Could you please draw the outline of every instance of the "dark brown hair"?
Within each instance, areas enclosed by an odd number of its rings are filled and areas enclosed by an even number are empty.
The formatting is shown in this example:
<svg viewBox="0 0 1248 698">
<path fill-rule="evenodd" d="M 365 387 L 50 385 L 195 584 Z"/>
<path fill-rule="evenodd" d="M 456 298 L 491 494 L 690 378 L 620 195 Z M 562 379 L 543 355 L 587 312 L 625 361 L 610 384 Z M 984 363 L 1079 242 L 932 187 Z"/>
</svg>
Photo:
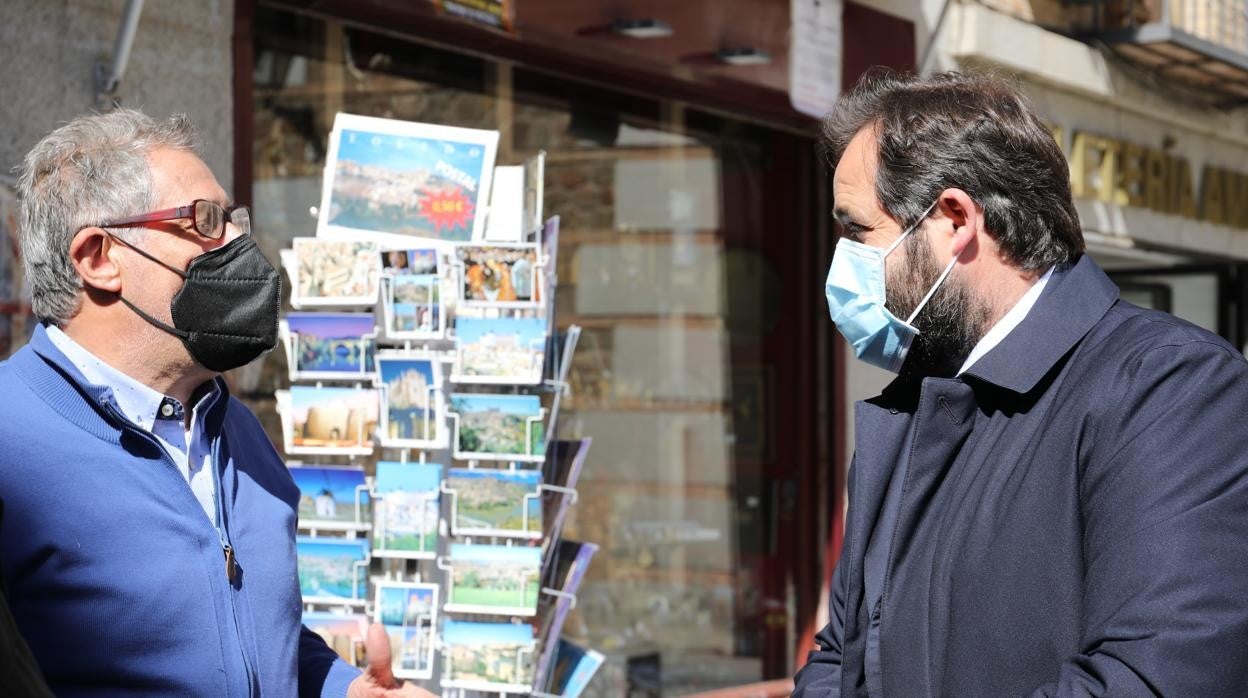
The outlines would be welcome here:
<svg viewBox="0 0 1248 698">
<path fill-rule="evenodd" d="M 996 77 L 949 72 L 922 78 L 881 70 L 870 72 L 840 99 L 823 124 L 821 144 L 831 166 L 835 167 L 850 140 L 863 128 L 873 128 L 879 145 L 876 194 L 884 209 L 905 227 L 915 223 L 943 189 L 954 187 L 964 190 L 984 209 L 985 227 L 1010 261 L 1023 269 L 1039 270 L 1078 259 L 1085 248 L 1081 228 L 1071 195 L 1068 164 L 1051 132 L 1040 122 L 1016 86 Z"/>
</svg>

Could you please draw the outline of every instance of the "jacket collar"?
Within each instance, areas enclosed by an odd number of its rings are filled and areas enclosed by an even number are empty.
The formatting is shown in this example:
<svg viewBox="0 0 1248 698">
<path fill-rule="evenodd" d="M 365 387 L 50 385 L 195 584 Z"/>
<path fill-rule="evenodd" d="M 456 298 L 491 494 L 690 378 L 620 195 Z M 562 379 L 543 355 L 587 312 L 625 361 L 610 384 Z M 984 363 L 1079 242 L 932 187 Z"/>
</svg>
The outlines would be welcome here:
<svg viewBox="0 0 1248 698">
<path fill-rule="evenodd" d="M 117 427 L 125 425 L 132 426 L 116 405 L 117 400 L 110 386 L 91 383 L 68 357 L 53 342 L 41 323 L 35 328 L 28 346 L 12 357 L 13 365 L 20 371 L 34 391 L 59 412 L 100 437 L 117 440 Z M 219 376 L 213 379 L 220 394 L 205 419 L 211 433 L 216 433 L 229 401 L 228 389 L 224 380 Z M 89 426 L 98 423 L 98 416 L 102 416 L 113 427 Z M 86 412 L 94 412 L 98 415 L 96 420 L 86 419 Z"/>
<path fill-rule="evenodd" d="M 1118 288 L 1090 257 L 1085 254 L 1073 265 L 1056 269 L 1042 294 L 1024 320 L 991 351 L 981 358 L 963 374 L 1019 394 L 1029 393 L 1092 328 L 1116 302 L 1119 296 Z"/>
</svg>

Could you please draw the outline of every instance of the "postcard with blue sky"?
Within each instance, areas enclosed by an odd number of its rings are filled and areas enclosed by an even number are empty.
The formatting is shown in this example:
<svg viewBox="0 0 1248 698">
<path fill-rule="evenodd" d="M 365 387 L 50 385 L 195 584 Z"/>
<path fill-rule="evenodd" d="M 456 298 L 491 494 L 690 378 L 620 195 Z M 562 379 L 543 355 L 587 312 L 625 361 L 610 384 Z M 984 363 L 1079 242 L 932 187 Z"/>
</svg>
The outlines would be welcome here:
<svg viewBox="0 0 1248 698">
<path fill-rule="evenodd" d="M 439 448 L 445 445 L 445 430 L 443 412 L 441 405 L 441 373 L 439 363 L 433 359 L 382 356 L 378 361 L 378 371 L 384 402 L 381 415 L 382 421 L 380 436 L 383 443 L 389 446 L 413 448 Z"/>
<path fill-rule="evenodd" d="M 298 573 L 301 593 L 306 603 L 327 603 L 362 604 L 366 602 L 368 573 L 367 563 L 369 548 L 366 540 L 297 537 Z"/>
<path fill-rule="evenodd" d="M 436 556 L 438 543 L 438 525 L 440 514 L 440 487 L 442 479 L 442 466 L 437 464 L 403 463 L 382 460 L 377 466 L 375 486 L 379 499 L 374 503 L 374 557 L 414 559 L 430 559 Z"/>
<path fill-rule="evenodd" d="M 331 134 L 319 230 L 370 235 L 390 245 L 414 238 L 450 242 L 465 242 L 482 236 L 499 132 L 339 114 Z"/>
<path fill-rule="evenodd" d="M 434 653 L 439 587 L 435 584 L 421 584 L 390 582 L 379 582 L 376 586 L 375 605 L 377 621 L 382 624 L 390 640 L 392 655 L 392 670 L 398 678 L 431 678 L 433 671 Z"/>
<path fill-rule="evenodd" d="M 540 591 L 541 549 L 536 547 L 495 545 L 451 544 L 450 549 L 451 579 L 447 609 L 458 612 L 520 616 L 535 615 Z"/>
<path fill-rule="evenodd" d="M 308 379 L 360 379 L 373 371 L 376 349 L 375 335 L 377 331 L 373 314 L 291 312 L 285 319 L 284 328 L 288 337 L 288 362 L 292 368 L 291 380 Z"/>
<path fill-rule="evenodd" d="M 541 382 L 547 336 L 547 325 L 545 319 L 511 317 L 489 318 L 460 317 L 456 320 L 455 335 L 456 354 L 452 381 L 460 383 L 532 384 Z"/>
<path fill-rule="evenodd" d="M 534 643 L 534 632 L 530 625 L 524 624 L 447 621 L 442 628 L 442 641 L 445 659 L 442 686 L 449 688 L 462 688 L 470 690 L 522 692 L 526 693 L 532 690 L 533 664 L 530 653 Z"/>
<path fill-rule="evenodd" d="M 290 473 L 301 494 L 298 511 L 299 529 L 349 530 L 366 529 L 371 527 L 371 514 L 365 474 L 362 468 L 339 467 L 298 466 L 289 468 Z"/>
<path fill-rule="evenodd" d="M 473 535 L 507 537 L 540 538 L 542 534 L 542 508 L 539 488 L 542 482 L 542 473 L 537 470 L 505 470 L 482 468 L 455 468 L 448 472 L 447 489 L 454 492 L 452 524 L 454 534 L 460 536 Z"/>
</svg>

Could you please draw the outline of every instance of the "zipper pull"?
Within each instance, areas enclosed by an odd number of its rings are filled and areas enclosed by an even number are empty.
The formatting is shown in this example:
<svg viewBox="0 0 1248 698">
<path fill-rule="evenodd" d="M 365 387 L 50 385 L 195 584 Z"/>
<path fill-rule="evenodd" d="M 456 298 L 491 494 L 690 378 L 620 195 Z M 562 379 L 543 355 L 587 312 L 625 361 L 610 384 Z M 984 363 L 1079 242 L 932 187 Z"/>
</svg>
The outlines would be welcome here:
<svg viewBox="0 0 1248 698">
<path fill-rule="evenodd" d="M 231 584 L 235 584 L 235 578 L 237 570 L 237 566 L 233 548 L 228 543 L 223 546 L 225 561 L 225 565 L 227 577 Z"/>
</svg>

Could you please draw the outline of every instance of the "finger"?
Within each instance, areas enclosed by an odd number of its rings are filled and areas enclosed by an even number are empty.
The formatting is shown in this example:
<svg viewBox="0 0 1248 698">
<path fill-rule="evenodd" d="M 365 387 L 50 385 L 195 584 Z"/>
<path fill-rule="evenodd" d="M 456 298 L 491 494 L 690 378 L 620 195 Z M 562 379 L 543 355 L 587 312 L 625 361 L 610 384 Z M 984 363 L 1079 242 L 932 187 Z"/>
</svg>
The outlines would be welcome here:
<svg viewBox="0 0 1248 698">
<path fill-rule="evenodd" d="M 366 640 L 367 672 L 377 685 L 384 688 L 390 688 L 395 686 L 395 681 L 392 671 L 392 654 L 389 636 L 382 625 L 378 623 L 372 623 L 369 628 Z"/>
</svg>

